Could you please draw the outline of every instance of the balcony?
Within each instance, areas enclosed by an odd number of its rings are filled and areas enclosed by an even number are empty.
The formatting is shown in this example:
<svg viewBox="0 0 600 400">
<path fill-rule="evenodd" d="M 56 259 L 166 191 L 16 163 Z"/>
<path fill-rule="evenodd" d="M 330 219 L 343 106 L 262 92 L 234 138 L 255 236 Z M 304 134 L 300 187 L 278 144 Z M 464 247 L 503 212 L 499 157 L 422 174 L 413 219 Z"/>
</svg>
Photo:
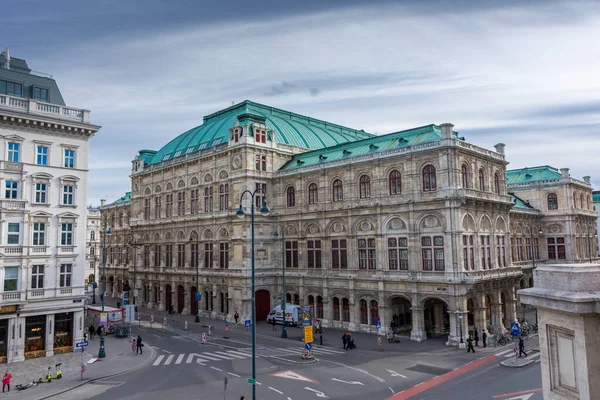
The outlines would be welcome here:
<svg viewBox="0 0 600 400">
<path fill-rule="evenodd" d="M 8 245 L 10 246 L 1 246 L 0 249 L 0 254 L 6 256 L 22 256 L 23 252 L 23 247 L 21 246 L 12 246 Z"/>
<path fill-rule="evenodd" d="M 25 200 L 2 200 L 0 203 L 0 208 L 2 208 L 2 210 L 9 211 L 24 211 L 26 207 L 25 208 L 27 201 Z M 2 166 L 6 169 L 6 165 L 10 163 L 3 162 Z"/>
<path fill-rule="evenodd" d="M 12 291 L 10 292 L 4 292 L 0 294 L 0 305 L 8 305 L 20 303 L 25 301 L 25 292 L 23 291 Z"/>
<path fill-rule="evenodd" d="M 26 99 L 5 95 L 0 95 L 0 109 L 5 109 L 13 111 L 22 112 L 27 114 L 45 116 L 58 119 L 84 123 L 90 123 L 90 111 L 59 105 L 41 102 L 31 99 Z"/>
<path fill-rule="evenodd" d="M 30 254 L 35 255 L 45 255 L 47 252 L 47 247 L 41 246 L 33 246 L 35 247 L 30 247 Z"/>
<path fill-rule="evenodd" d="M 27 299 L 32 301 L 39 300 L 44 300 L 64 297 L 83 296 L 85 295 L 85 286 L 78 286 L 76 287 L 66 287 L 52 288 L 32 289 L 27 291 Z"/>
<path fill-rule="evenodd" d="M 462 197 L 473 199 L 488 201 L 502 202 L 505 203 L 512 204 L 512 200 L 510 196 L 504 195 L 500 195 L 495 193 L 482 191 L 474 189 L 470 189 L 461 188 L 459 191 L 459 196 Z"/>
<path fill-rule="evenodd" d="M 70 254 L 74 253 L 75 249 L 75 247 L 73 246 L 59 246 L 59 254 Z"/>
</svg>

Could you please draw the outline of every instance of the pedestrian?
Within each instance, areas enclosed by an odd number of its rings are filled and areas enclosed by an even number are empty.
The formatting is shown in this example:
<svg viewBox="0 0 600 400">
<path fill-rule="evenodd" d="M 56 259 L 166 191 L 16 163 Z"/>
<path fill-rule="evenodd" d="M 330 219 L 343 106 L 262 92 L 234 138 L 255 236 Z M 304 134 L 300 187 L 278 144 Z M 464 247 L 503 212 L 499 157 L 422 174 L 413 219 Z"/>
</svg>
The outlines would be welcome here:
<svg viewBox="0 0 600 400">
<path fill-rule="evenodd" d="M 349 331 L 347 334 L 347 350 L 350 350 L 356 348 L 355 344 L 354 343 L 354 339 L 351 335 Z"/>
<path fill-rule="evenodd" d="M 467 352 L 471 352 L 475 353 L 475 350 L 473 346 L 473 339 L 471 335 L 469 335 L 469 337 L 467 339 Z"/>
<path fill-rule="evenodd" d="M 102 336 L 102 332 L 103 326 L 101 325 L 99 325 L 96 331 L 96 333 L 99 337 Z"/>
<path fill-rule="evenodd" d="M 132 355 L 135 355 L 136 353 L 137 345 L 137 341 L 134 337 L 134 339 L 132 339 Z"/>
<path fill-rule="evenodd" d="M 524 347 L 525 349 L 523 338 L 521 337 L 519 337 L 519 356 L 520 358 L 523 353 L 526 358 L 527 356 L 527 354 L 525 352 Z"/>
<path fill-rule="evenodd" d="M 275 315 L 272 319 L 272 323 L 273 327 L 272 329 L 273 331 L 277 331 L 276 324 L 277 323 L 276 320 Z"/>
<path fill-rule="evenodd" d="M 474 331 L 474 336 L 475 346 L 478 347 L 479 347 L 479 333 L 477 328 L 475 328 Z"/>
<path fill-rule="evenodd" d="M 94 323 L 90 324 L 89 329 L 88 327 L 89 334 L 91 339 L 94 339 L 95 331 L 96 331 L 93 324 Z"/>
<path fill-rule="evenodd" d="M 136 345 L 136 354 L 137 354 L 139 350 L 140 355 L 141 354 L 143 354 L 143 346 L 142 339 L 140 335 L 137 336 Z"/>
<path fill-rule="evenodd" d="M 241 396 L 240 400 L 245 400 L 245 396 Z"/>
<path fill-rule="evenodd" d="M 341 338 L 342 338 L 343 345 L 343 349 L 346 350 L 347 350 L 347 340 L 348 338 L 345 332 L 344 332 Z"/>
<path fill-rule="evenodd" d="M 238 311 L 236 309 L 234 316 L 236 326 L 237 324 L 238 326 L 239 315 Z"/>
<path fill-rule="evenodd" d="M 2 389 L 3 394 L 5 392 L 5 388 L 6 386 L 8 390 L 6 391 L 10 392 L 10 382 L 12 378 L 12 376 L 8 370 L 7 370 L 3 376 L 2 381 L 3 388 Z"/>
<path fill-rule="evenodd" d="M 486 348 L 487 346 L 487 334 L 485 330 L 482 331 L 482 336 L 483 348 Z"/>
</svg>

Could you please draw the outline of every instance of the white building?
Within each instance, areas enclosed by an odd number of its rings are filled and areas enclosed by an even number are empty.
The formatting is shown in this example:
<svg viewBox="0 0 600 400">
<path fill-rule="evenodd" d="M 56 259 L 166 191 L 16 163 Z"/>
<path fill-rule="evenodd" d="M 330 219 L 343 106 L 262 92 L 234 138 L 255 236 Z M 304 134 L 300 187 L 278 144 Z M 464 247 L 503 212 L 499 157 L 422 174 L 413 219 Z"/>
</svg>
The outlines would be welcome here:
<svg viewBox="0 0 600 400">
<path fill-rule="evenodd" d="M 0 147 L 0 182 L 3 190 L 0 197 L 0 279 L 3 283 L 0 292 L 0 362 L 11 362 L 73 351 L 73 343 L 83 337 L 83 308 L 86 243 L 86 221 L 88 174 L 88 141 L 100 128 L 90 123 L 89 111 L 66 106 L 56 83 L 51 77 L 32 72 L 23 59 L 11 58 L 7 50 L 0 54 Z"/>
<path fill-rule="evenodd" d="M 93 290 L 92 284 L 96 281 L 96 270 L 99 266 L 101 247 L 100 236 L 101 222 L 100 207 L 87 207 L 86 232 L 86 262 L 85 281 L 86 287 L 89 291 Z"/>
</svg>

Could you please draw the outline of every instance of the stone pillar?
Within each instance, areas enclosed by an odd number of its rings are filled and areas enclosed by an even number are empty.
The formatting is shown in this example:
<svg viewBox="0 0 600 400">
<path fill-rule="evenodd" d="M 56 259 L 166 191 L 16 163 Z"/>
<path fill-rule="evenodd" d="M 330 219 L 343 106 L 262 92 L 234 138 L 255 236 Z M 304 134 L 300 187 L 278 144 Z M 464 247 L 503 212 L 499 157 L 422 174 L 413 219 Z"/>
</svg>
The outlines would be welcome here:
<svg viewBox="0 0 600 400">
<path fill-rule="evenodd" d="M 506 305 L 505 305 L 507 313 L 505 317 L 506 321 L 507 329 L 510 328 L 510 323 L 514 321 L 518 321 L 517 314 L 517 301 L 515 300 L 506 300 Z"/>
<path fill-rule="evenodd" d="M 502 322 L 502 304 L 500 303 L 493 303 L 491 304 L 492 316 L 492 325 L 496 327 L 503 327 Z"/>
<path fill-rule="evenodd" d="M 357 331 L 360 326 L 360 317 L 359 315 L 360 311 L 357 304 L 351 297 L 349 305 L 349 314 L 350 320 L 348 324 L 348 330 L 353 331 Z M 343 304 L 341 304 L 341 315 L 343 321 Z"/>
<path fill-rule="evenodd" d="M 444 312 L 443 305 L 436 304 L 433 308 L 434 318 L 434 325 L 435 333 L 438 334 L 444 333 L 444 320 L 443 322 Z"/>
<path fill-rule="evenodd" d="M 481 334 L 483 330 L 487 330 L 488 328 L 488 322 L 486 312 L 486 308 L 484 307 L 478 307 L 474 309 L 474 328 L 477 328 Z"/>
<path fill-rule="evenodd" d="M 425 326 L 424 319 L 424 309 L 419 307 L 412 307 L 412 323 L 411 340 L 418 341 L 418 342 L 426 340 Z"/>
<path fill-rule="evenodd" d="M 535 287 L 519 291 L 521 302 L 538 308 L 539 338 L 540 342 L 543 398 L 549 400 L 570 399 L 591 400 L 600 398 L 600 380 L 596 378 L 600 367 L 600 313 L 600 264 L 578 264 L 542 265 L 534 271 Z"/>
<path fill-rule="evenodd" d="M 457 346 L 460 340 L 460 336 L 458 318 L 458 312 L 454 311 L 453 312 L 449 312 L 449 316 L 450 330 L 447 343 L 446 341 L 446 346 Z"/>
<path fill-rule="evenodd" d="M 332 326 L 331 322 L 333 318 L 333 311 L 331 307 L 333 303 L 327 298 L 323 297 L 323 318 L 321 321 L 323 327 L 330 327 Z"/>
<path fill-rule="evenodd" d="M 166 296 L 166 291 L 164 287 L 164 284 L 162 282 L 157 285 L 155 290 L 157 290 L 158 296 L 158 311 L 163 311 L 165 310 Z"/>
<path fill-rule="evenodd" d="M 192 295 L 191 290 L 189 287 L 187 291 L 184 291 L 184 307 L 182 313 L 183 314 L 191 314 L 191 297 Z M 194 294 L 193 294 L 194 296 L 196 295 Z"/>
<path fill-rule="evenodd" d="M 55 331 L 54 330 L 55 326 L 54 325 L 54 314 L 48 314 L 46 317 L 46 357 L 50 357 L 54 355 L 53 347 Z"/>
<path fill-rule="evenodd" d="M 174 280 L 173 280 L 171 284 L 173 289 L 172 288 L 171 299 L 171 304 L 172 302 L 174 312 L 177 312 L 178 310 L 178 302 L 179 298 L 178 293 L 178 284 L 177 286 Z"/>
</svg>

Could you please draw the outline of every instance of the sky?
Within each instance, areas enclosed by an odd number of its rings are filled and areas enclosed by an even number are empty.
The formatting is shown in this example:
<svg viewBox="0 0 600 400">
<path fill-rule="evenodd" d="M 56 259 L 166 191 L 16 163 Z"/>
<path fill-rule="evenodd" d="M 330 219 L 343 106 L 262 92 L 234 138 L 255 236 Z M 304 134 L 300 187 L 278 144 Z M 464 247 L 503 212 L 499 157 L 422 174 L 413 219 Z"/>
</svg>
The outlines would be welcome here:
<svg viewBox="0 0 600 400">
<path fill-rule="evenodd" d="M 54 75 L 67 105 L 91 110 L 92 123 L 103 126 L 90 143 L 88 204 L 97 205 L 102 197 L 114 201 L 130 189 L 130 164 L 140 149 L 159 149 L 179 134 L 202 123 L 203 116 L 247 99 L 372 133 L 383 134 L 433 123 L 451 122 L 468 142 L 491 149 L 495 143 L 505 142 L 509 168 L 543 165 L 568 168 L 577 180 L 588 174 L 596 188 L 600 187 L 600 165 L 597 161 L 600 145 L 600 2 L 570 1 L 388 1 L 256 0 L 252 1 L 158 0 L 35 1 L 29 0 L 5 0 L 0 23 L 0 48 L 10 47 L 12 57 L 25 58 L 32 69 Z"/>
</svg>

